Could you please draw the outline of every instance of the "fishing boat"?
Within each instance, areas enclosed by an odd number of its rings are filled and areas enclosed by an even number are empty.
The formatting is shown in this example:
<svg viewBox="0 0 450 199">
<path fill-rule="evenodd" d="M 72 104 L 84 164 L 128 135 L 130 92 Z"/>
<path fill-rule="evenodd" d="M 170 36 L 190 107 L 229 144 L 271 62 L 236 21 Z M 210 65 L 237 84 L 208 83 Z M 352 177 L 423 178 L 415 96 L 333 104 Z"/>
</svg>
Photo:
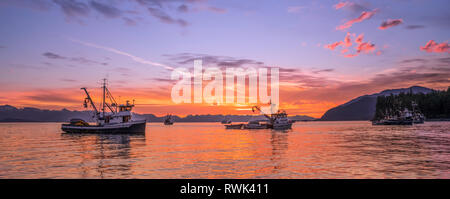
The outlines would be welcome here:
<svg viewBox="0 0 450 199">
<path fill-rule="evenodd" d="M 272 108 L 274 105 L 275 104 L 271 104 L 271 114 L 267 114 L 262 111 L 258 106 L 254 106 L 252 107 L 252 111 L 254 112 L 257 110 L 268 119 L 267 129 L 268 128 L 278 130 L 284 130 L 291 129 L 292 127 L 293 122 L 292 121 L 288 119 L 288 117 L 287 113 L 283 110 L 279 110 L 275 113 L 273 113 Z"/>
<path fill-rule="evenodd" d="M 117 104 L 115 100 L 106 85 L 106 79 L 104 79 L 102 89 L 103 90 L 102 97 L 102 101 L 100 105 L 100 109 L 97 109 L 89 93 L 86 88 L 80 88 L 85 91 L 86 96 L 83 107 L 88 108 L 89 104 L 92 108 L 94 113 L 93 119 L 97 122 L 92 125 L 81 119 L 74 118 L 70 120 L 70 123 L 66 124 L 62 124 L 61 129 L 67 133 L 107 133 L 109 134 L 122 133 L 126 134 L 131 133 L 145 133 L 146 120 L 134 120 L 133 116 L 131 111 L 135 105 L 128 102 L 127 100 L 125 104 Z"/>
<path fill-rule="evenodd" d="M 398 114 L 394 115 L 388 115 L 386 116 L 382 119 L 372 121 L 372 125 L 411 125 L 414 123 L 413 114 L 413 113 L 406 108 L 402 111 L 399 111 Z"/>
<path fill-rule="evenodd" d="M 416 102 L 412 101 L 411 103 L 412 111 L 405 107 L 403 111 L 396 110 L 394 111 L 387 111 L 386 109 L 385 117 L 381 119 L 371 121 L 373 125 L 407 125 L 420 124 L 424 123 L 425 117 L 418 109 L 417 106 L 418 106 Z M 393 112 L 395 114 L 388 114 L 390 113 L 389 112 Z"/>
<path fill-rule="evenodd" d="M 414 100 L 412 103 L 413 123 L 416 124 L 420 124 L 424 123 L 425 118 L 424 113 L 423 115 L 417 107 L 418 105 Z"/>
<path fill-rule="evenodd" d="M 294 122 L 294 121 L 289 120 L 285 111 L 280 111 L 274 116 L 275 118 L 272 124 L 272 128 L 278 130 L 282 130 L 291 129 Z"/>
<path fill-rule="evenodd" d="M 164 125 L 173 125 L 174 121 L 173 120 L 172 115 L 168 114 L 165 118 L 164 121 Z"/>
<path fill-rule="evenodd" d="M 276 113 L 267 114 L 262 111 L 258 106 L 253 106 L 251 111 L 255 112 L 257 110 L 268 119 L 264 120 L 250 120 L 247 124 L 225 125 L 226 129 L 267 129 L 284 130 L 291 129 L 294 122 L 288 119 L 287 114 L 285 111 L 278 110 Z M 273 106 L 272 103 L 271 106 Z"/>
</svg>

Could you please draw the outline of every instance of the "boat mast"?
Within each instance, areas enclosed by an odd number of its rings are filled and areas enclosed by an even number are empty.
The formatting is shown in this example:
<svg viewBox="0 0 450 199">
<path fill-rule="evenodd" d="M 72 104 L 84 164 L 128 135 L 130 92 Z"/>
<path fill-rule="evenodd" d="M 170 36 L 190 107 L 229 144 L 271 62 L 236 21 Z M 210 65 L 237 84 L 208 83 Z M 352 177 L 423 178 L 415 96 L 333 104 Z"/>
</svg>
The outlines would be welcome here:
<svg viewBox="0 0 450 199">
<path fill-rule="evenodd" d="M 106 101 L 105 103 L 106 91 L 106 79 L 107 78 L 103 79 L 103 88 L 102 86 L 103 90 L 103 94 L 102 105 L 102 113 L 103 111 L 102 115 L 103 114 L 102 116 L 104 119 L 105 115 L 105 105 Z"/>
</svg>

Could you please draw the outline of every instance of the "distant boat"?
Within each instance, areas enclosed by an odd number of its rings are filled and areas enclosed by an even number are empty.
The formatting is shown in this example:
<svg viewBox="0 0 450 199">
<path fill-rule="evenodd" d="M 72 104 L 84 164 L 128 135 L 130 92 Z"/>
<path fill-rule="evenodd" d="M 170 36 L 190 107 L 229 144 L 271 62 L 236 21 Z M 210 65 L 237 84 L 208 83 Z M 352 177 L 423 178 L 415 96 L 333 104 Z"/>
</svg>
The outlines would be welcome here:
<svg viewBox="0 0 450 199">
<path fill-rule="evenodd" d="M 164 125 L 173 125 L 174 122 L 172 118 L 172 115 L 168 114 L 165 118 L 164 123 Z"/>
<path fill-rule="evenodd" d="M 106 80 L 105 78 L 102 86 L 103 92 L 102 102 L 100 106 L 101 109 L 99 111 L 96 107 L 86 88 L 80 88 L 85 91 L 87 97 L 85 98 L 84 105 L 87 108 L 90 104 L 94 111 L 94 115 L 93 117 L 96 121 L 96 125 L 91 125 L 83 120 L 81 119 L 71 119 L 69 124 L 62 124 L 61 128 L 64 132 L 69 133 L 145 133 L 146 120 L 133 120 L 131 111 L 135 104 L 131 104 L 126 100 L 126 104 L 118 105 L 106 86 Z M 109 102 L 105 101 L 109 99 Z"/>
</svg>

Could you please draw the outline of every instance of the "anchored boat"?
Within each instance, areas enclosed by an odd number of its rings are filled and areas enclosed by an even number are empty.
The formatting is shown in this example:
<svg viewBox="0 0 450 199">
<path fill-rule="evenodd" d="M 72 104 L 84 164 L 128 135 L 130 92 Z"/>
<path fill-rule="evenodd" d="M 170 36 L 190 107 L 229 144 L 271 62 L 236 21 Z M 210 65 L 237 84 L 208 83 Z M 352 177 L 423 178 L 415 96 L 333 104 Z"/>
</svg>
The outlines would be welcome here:
<svg viewBox="0 0 450 199">
<path fill-rule="evenodd" d="M 254 111 L 257 110 L 268 119 L 266 120 L 252 120 L 250 121 L 246 124 L 229 124 L 225 125 L 226 129 L 268 129 L 283 130 L 287 130 L 292 128 L 293 121 L 289 120 L 286 112 L 284 111 L 279 110 L 275 113 L 271 113 L 270 115 L 265 113 L 257 106 L 253 106 L 252 108 L 252 112 L 256 112 Z"/>
<path fill-rule="evenodd" d="M 397 110 L 395 111 L 390 111 L 395 113 L 393 114 L 389 114 L 386 110 L 385 116 L 384 118 L 372 121 L 373 126 L 374 125 L 407 125 L 420 124 L 424 123 L 425 117 L 416 107 L 419 105 L 413 101 L 411 107 L 412 105 L 412 111 L 406 108 L 402 111 Z"/>
<path fill-rule="evenodd" d="M 173 120 L 172 115 L 168 114 L 165 119 L 164 121 L 164 125 L 173 125 L 174 121 Z"/>
<path fill-rule="evenodd" d="M 379 120 L 376 120 L 372 121 L 372 125 L 412 125 L 414 120 L 412 112 L 406 108 L 402 111 L 399 111 L 398 114 L 394 115 L 388 115 L 384 118 Z"/>
<path fill-rule="evenodd" d="M 86 96 L 84 103 L 84 107 L 87 108 L 89 104 L 95 113 L 93 117 L 96 121 L 96 125 L 92 125 L 88 123 L 81 119 L 72 119 L 69 124 L 62 124 L 61 128 L 64 132 L 69 133 L 140 133 L 145 133 L 146 120 L 134 120 L 132 113 L 131 114 L 132 108 L 136 105 L 128 103 L 130 102 L 126 100 L 126 104 L 118 105 L 110 92 L 106 86 L 106 79 L 104 79 L 102 88 L 103 92 L 102 102 L 99 110 L 95 105 L 89 93 L 86 88 L 80 88 L 85 91 Z"/>
</svg>

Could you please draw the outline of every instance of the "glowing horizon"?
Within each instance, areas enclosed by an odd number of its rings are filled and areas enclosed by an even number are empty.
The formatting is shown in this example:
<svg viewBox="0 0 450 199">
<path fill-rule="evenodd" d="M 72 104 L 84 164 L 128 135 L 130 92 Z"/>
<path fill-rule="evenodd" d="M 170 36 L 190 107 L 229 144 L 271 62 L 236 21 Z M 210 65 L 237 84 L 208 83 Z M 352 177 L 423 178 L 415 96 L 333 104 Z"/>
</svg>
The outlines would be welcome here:
<svg viewBox="0 0 450 199">
<path fill-rule="evenodd" d="M 442 90 L 450 86 L 450 48 L 448 44 L 450 34 L 448 0 L 395 2 L 389 1 L 320 1 L 304 2 L 288 1 L 276 2 L 244 1 L 143 1 L 117 1 L 106 3 L 99 1 L 45 1 L 7 0 L 0 3 L 0 21 L 5 28 L 1 30 L 0 45 L 0 105 L 7 104 L 18 107 L 32 107 L 55 110 L 66 108 L 70 110 L 84 110 L 81 105 L 85 94 L 78 88 L 87 87 L 97 100 L 99 95 L 99 80 L 106 77 L 110 80 L 110 89 L 115 98 L 123 102 L 127 99 L 136 101 L 135 112 L 153 114 L 160 116 L 170 113 L 181 116 L 200 114 L 232 114 L 243 115 L 252 114 L 248 104 L 175 104 L 171 101 L 170 90 L 175 82 L 170 78 L 171 70 L 181 66 L 192 72 L 193 60 L 202 59 L 205 67 L 280 67 L 280 109 L 286 110 L 289 115 L 306 115 L 318 118 L 329 109 L 362 95 L 377 93 L 383 90 L 419 86 Z"/>
</svg>

